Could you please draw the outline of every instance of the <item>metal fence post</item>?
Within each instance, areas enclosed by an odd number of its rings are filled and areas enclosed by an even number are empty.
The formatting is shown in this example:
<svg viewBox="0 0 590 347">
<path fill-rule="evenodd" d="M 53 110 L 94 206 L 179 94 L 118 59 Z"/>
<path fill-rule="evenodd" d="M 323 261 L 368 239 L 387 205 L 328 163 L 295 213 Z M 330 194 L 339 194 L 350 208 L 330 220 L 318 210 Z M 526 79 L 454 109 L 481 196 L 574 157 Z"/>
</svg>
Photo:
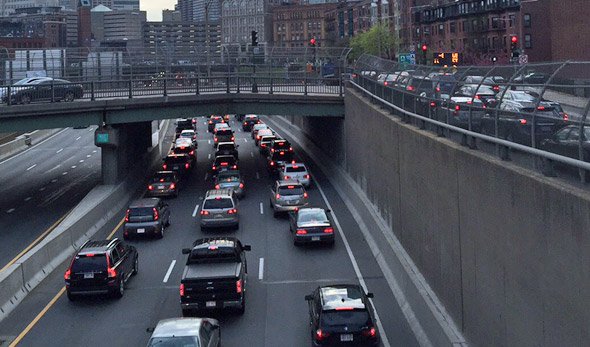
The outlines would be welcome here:
<svg viewBox="0 0 590 347">
<path fill-rule="evenodd" d="M 199 83 L 200 79 L 198 75 L 196 77 L 196 95 L 199 95 L 200 94 Z"/>
<path fill-rule="evenodd" d="M 93 80 L 91 83 L 91 101 L 95 101 L 95 83 Z"/>
<path fill-rule="evenodd" d="M 167 96 L 168 95 L 167 90 L 167 76 L 165 76 L 163 80 L 164 81 L 163 90 L 163 96 Z"/>
<path fill-rule="evenodd" d="M 128 93 L 128 98 L 131 99 L 133 98 L 133 93 L 132 82 L 133 84 L 132 80 L 129 80 L 128 91 L 129 95 Z"/>
<path fill-rule="evenodd" d="M 271 74 L 270 76 L 270 87 L 269 94 L 273 94 L 273 78 Z"/>
<path fill-rule="evenodd" d="M 230 76 L 228 75 L 226 79 L 226 93 L 229 94 L 230 92 Z"/>
<path fill-rule="evenodd" d="M 304 95 L 308 96 L 308 87 L 307 74 L 305 74 L 304 77 Z"/>
<path fill-rule="evenodd" d="M 54 85 L 54 81 L 52 78 L 51 87 L 51 103 L 54 103 L 55 101 L 55 92 Z"/>
<path fill-rule="evenodd" d="M 343 95 L 343 84 L 342 75 L 340 72 L 339 77 L 339 96 L 342 97 Z"/>
<path fill-rule="evenodd" d="M 239 74 L 236 74 L 237 90 L 238 95 L 241 91 L 240 90 L 240 78 Z"/>
<path fill-rule="evenodd" d="M 7 88 L 7 104 L 8 106 L 12 105 L 12 94 L 11 96 L 12 92 L 12 87 L 9 85 Z"/>
</svg>

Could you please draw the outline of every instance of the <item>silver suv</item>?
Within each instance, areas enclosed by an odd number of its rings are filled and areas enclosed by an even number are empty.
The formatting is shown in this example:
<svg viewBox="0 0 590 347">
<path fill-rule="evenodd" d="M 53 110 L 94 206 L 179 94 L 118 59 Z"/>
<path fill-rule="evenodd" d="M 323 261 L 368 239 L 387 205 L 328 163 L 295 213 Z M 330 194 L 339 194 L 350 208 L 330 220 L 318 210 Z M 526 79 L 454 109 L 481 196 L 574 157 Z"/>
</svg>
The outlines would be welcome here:
<svg viewBox="0 0 590 347">
<path fill-rule="evenodd" d="M 306 167 L 303 163 L 288 163 L 281 168 L 279 172 L 279 180 L 292 180 L 300 182 L 304 187 L 308 188 L 310 185 L 310 176 L 308 171 Z"/>
<path fill-rule="evenodd" d="M 239 225 L 238 199 L 234 190 L 230 188 L 223 188 L 225 189 L 211 190 L 207 191 L 200 214 L 201 218 L 200 225 L 201 231 L 210 228 L 233 227 L 237 229 Z"/>
<path fill-rule="evenodd" d="M 273 216 L 277 217 L 280 212 L 296 211 L 300 208 L 308 205 L 308 195 L 302 184 L 296 181 L 290 181 L 280 180 L 275 182 L 271 187 L 270 206 L 273 210 Z"/>
<path fill-rule="evenodd" d="M 209 318 L 171 318 L 159 321 L 152 334 L 147 346 L 149 347 L 162 346 L 203 346 L 220 347 L 221 339 L 220 333 L 221 329 L 217 320 Z M 153 330 L 148 328 L 148 331 Z"/>
</svg>

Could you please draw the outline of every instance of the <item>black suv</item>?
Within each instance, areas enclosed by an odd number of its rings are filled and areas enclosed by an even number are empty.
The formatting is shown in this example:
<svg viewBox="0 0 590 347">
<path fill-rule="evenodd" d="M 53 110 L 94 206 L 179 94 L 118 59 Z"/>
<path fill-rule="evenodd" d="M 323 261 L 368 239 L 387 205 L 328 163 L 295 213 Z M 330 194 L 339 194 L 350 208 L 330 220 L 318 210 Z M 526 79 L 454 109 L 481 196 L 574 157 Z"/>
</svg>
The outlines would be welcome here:
<svg viewBox="0 0 590 347">
<path fill-rule="evenodd" d="M 251 131 L 252 128 L 254 124 L 258 124 L 260 121 L 258 116 L 256 115 L 246 115 L 242 124 L 242 127 L 243 131 Z"/>
<path fill-rule="evenodd" d="M 127 239 L 133 236 L 142 236 L 147 234 L 151 234 L 157 238 L 162 238 L 164 235 L 164 228 L 170 225 L 170 209 L 168 205 L 159 198 L 143 198 L 132 202 L 126 212 L 124 230 L 124 238 Z"/>
<path fill-rule="evenodd" d="M 167 157 L 163 159 L 164 162 L 162 166 L 163 170 L 174 171 L 180 174 L 184 174 L 189 172 L 192 169 L 194 158 L 195 157 L 185 153 L 176 154 L 172 153 L 167 156 Z"/>
<path fill-rule="evenodd" d="M 369 299 L 374 296 L 370 293 L 366 294 L 359 285 L 352 285 L 344 284 L 319 287 L 310 295 L 304 297 L 308 301 L 310 320 L 312 346 L 339 346 L 343 344 L 358 346 L 379 346 L 379 337 L 374 316 L 374 311 Z"/>
<path fill-rule="evenodd" d="M 108 294 L 118 298 L 122 297 L 124 293 L 125 285 L 131 276 L 136 274 L 138 270 L 138 254 L 136 248 L 126 244 L 116 238 L 112 240 L 87 241 L 75 255 L 64 275 L 67 295 L 68 299 L 73 300 L 78 296 L 87 295 Z"/>
</svg>

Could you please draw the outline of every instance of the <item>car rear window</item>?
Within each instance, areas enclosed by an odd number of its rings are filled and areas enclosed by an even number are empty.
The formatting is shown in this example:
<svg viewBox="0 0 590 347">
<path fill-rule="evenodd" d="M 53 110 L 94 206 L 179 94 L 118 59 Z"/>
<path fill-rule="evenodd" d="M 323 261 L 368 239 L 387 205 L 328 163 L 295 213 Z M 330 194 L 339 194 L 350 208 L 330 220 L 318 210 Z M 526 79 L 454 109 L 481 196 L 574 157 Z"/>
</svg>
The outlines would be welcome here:
<svg viewBox="0 0 590 347">
<path fill-rule="evenodd" d="M 305 172 L 307 171 L 305 167 L 306 166 L 292 166 L 290 167 L 286 167 L 286 172 L 290 173 L 297 172 Z"/>
<path fill-rule="evenodd" d="M 219 136 L 229 136 L 233 135 L 233 132 L 229 129 L 219 129 L 221 130 L 217 130 L 216 135 Z"/>
<path fill-rule="evenodd" d="M 291 161 L 292 156 L 291 153 L 291 152 L 283 150 L 284 151 L 276 151 L 273 153 L 272 160 L 287 161 Z"/>
<path fill-rule="evenodd" d="M 151 338 L 147 347 L 199 347 L 200 345 L 196 337 L 186 336 L 175 336 L 173 337 L 157 337 Z"/>
<path fill-rule="evenodd" d="M 182 164 L 186 162 L 188 158 L 184 157 L 168 157 L 164 160 L 168 164 Z"/>
<path fill-rule="evenodd" d="M 218 150 L 224 151 L 233 150 L 235 149 L 235 146 L 233 145 L 228 144 L 218 145 Z"/>
<path fill-rule="evenodd" d="M 313 222 L 322 223 L 328 223 L 329 221 L 324 211 L 322 210 L 304 210 L 306 209 L 299 211 L 298 216 L 298 222 L 301 223 L 309 223 Z"/>
<path fill-rule="evenodd" d="M 324 312 L 321 317 L 322 325 L 329 326 L 338 326 L 345 325 L 364 326 L 368 322 L 370 318 L 368 312 L 365 310 L 344 310 L 342 311 L 332 311 Z"/>
<path fill-rule="evenodd" d="M 129 216 L 131 217 L 144 216 L 152 216 L 153 212 L 153 208 L 151 207 L 137 207 L 133 208 L 130 208 L 129 211 Z"/>
<path fill-rule="evenodd" d="M 303 187 L 299 185 L 289 185 L 287 186 L 280 186 L 278 189 L 278 193 L 281 195 L 287 196 L 298 195 L 303 195 L 304 191 Z"/>
<path fill-rule="evenodd" d="M 86 272 L 96 272 L 105 271 L 107 267 L 107 263 L 105 254 L 95 254 L 92 256 L 78 255 L 72 265 L 71 271 L 75 273 Z"/>
<path fill-rule="evenodd" d="M 152 178 L 152 182 L 169 182 L 173 180 L 174 176 L 174 174 L 170 173 L 163 174 L 161 173 L 162 174 L 157 174 Z"/>
<path fill-rule="evenodd" d="M 234 208 L 233 203 L 231 199 L 229 198 L 212 198 L 210 199 L 206 199 L 204 203 L 203 209 L 223 209 Z"/>
</svg>

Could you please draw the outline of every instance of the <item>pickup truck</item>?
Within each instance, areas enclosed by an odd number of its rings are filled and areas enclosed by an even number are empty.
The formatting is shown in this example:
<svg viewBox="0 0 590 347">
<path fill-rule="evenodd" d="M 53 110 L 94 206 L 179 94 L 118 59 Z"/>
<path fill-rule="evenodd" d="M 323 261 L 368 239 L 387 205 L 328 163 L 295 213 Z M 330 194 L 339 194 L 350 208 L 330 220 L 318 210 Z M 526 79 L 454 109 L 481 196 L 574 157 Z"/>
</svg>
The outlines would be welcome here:
<svg viewBox="0 0 590 347">
<path fill-rule="evenodd" d="M 243 314 L 245 310 L 245 297 L 247 277 L 247 263 L 244 251 L 251 251 L 250 245 L 244 245 L 236 238 L 230 237 L 201 238 L 194 242 L 192 248 L 182 249 L 182 254 L 188 254 L 188 258 L 182 275 L 180 287 L 180 300 L 183 316 L 189 316 L 199 311 L 234 309 Z"/>
</svg>

